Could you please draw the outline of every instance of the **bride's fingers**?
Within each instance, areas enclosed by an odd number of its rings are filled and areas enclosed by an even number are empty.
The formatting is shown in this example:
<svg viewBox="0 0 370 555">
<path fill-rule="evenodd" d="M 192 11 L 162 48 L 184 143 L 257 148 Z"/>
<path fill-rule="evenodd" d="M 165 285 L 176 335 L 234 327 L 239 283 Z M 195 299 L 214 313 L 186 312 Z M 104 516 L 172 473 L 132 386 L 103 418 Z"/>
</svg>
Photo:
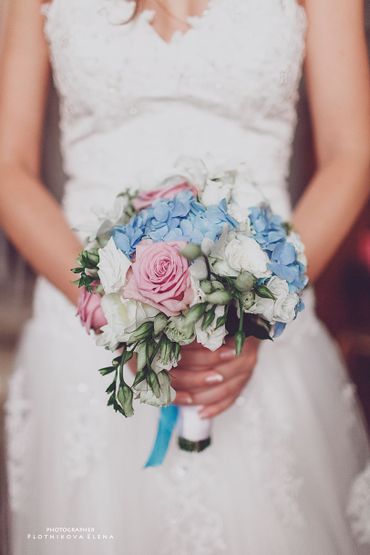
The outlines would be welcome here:
<svg viewBox="0 0 370 555">
<path fill-rule="evenodd" d="M 190 370 L 196 367 L 203 367 L 207 366 L 211 368 L 216 365 L 221 363 L 223 361 L 235 358 L 235 351 L 233 347 L 229 342 L 213 352 L 203 347 L 195 346 L 189 346 L 182 349 L 181 354 L 181 366 L 186 367 Z"/>
<path fill-rule="evenodd" d="M 238 395 L 241 390 L 243 389 L 249 378 L 243 375 L 239 375 L 221 384 L 206 389 L 202 391 L 191 394 L 192 402 L 195 405 L 212 405 L 222 401 L 228 397 Z"/>
<path fill-rule="evenodd" d="M 190 392 L 198 390 L 205 387 L 223 382 L 225 378 L 222 374 L 214 371 L 200 371 L 177 369 L 170 370 L 171 383 L 175 390 L 185 391 Z"/>
<path fill-rule="evenodd" d="M 239 395 L 232 395 L 227 397 L 221 401 L 212 405 L 202 408 L 199 412 L 199 416 L 202 418 L 212 418 L 217 416 L 232 406 Z"/>
</svg>

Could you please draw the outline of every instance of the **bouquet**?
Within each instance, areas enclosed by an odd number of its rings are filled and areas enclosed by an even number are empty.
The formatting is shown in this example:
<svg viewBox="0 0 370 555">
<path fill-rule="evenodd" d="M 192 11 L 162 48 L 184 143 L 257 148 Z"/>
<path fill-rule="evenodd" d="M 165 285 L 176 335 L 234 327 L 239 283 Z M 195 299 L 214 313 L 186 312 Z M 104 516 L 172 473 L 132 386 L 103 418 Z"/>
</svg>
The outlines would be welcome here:
<svg viewBox="0 0 370 555">
<path fill-rule="evenodd" d="M 251 206 L 247 205 L 249 182 L 240 168 L 212 172 L 199 160 L 187 160 L 180 171 L 168 177 L 151 190 L 141 193 L 129 187 L 118 196 L 112 212 L 102 216 L 93 232 L 89 235 L 74 272 L 79 274 L 78 285 L 81 289 L 78 313 L 87 330 L 95 332 L 96 343 L 115 353 L 112 364 L 99 372 L 104 376 L 111 376 L 111 382 L 107 388 L 108 405 L 125 417 L 133 416 L 135 401 L 161 407 L 157 439 L 147 465 L 155 465 L 162 462 L 174 427 L 179 419 L 179 447 L 188 451 L 201 451 L 211 443 L 211 421 L 199 418 L 196 407 L 175 407 L 175 393 L 171 386 L 170 373 L 180 360 L 182 347 L 196 341 L 212 351 L 221 347 L 228 333 L 234 336 L 236 356 L 240 354 L 246 339 L 251 336 L 270 340 L 278 337 L 303 308 L 302 293 L 307 284 L 306 265 L 303 246 L 297 234 L 271 208 L 265 200 Z M 135 355 L 137 372 L 130 380 L 127 376 L 126 365 Z M 233 198 L 242 190 L 244 207 Z"/>
</svg>

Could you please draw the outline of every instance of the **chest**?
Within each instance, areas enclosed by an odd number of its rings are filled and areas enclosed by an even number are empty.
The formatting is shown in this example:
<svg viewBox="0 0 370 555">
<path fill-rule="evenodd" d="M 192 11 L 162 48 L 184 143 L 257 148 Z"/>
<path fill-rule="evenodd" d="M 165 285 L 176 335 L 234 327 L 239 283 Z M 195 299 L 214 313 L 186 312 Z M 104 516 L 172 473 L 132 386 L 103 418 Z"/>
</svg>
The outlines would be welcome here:
<svg viewBox="0 0 370 555">
<path fill-rule="evenodd" d="M 46 19 L 45 32 L 49 42 L 55 80 L 60 93 L 72 113 L 100 113 L 105 117 L 144 99 L 154 103 L 157 98 L 173 100 L 185 99 L 214 105 L 215 109 L 248 112 L 258 110 L 284 109 L 284 102 L 290 101 L 296 92 L 304 48 L 305 19 L 303 9 L 293 0 L 211 0 L 206 16 L 194 19 L 190 29 L 184 34 L 177 33 L 169 44 L 162 40 L 151 25 L 152 12 L 145 11 L 133 22 L 125 23 L 132 13 L 133 3 L 125 0 L 53 0 Z"/>
</svg>

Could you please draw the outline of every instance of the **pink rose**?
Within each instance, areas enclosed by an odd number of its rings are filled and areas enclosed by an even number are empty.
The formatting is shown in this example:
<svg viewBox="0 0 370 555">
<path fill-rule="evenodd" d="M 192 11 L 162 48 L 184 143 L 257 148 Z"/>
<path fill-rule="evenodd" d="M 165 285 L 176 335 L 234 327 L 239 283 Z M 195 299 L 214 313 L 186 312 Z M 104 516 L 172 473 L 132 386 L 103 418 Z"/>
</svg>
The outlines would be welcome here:
<svg viewBox="0 0 370 555">
<path fill-rule="evenodd" d="M 88 333 L 91 330 L 97 331 L 108 323 L 101 307 L 101 298 L 99 294 L 88 292 L 85 287 L 81 289 L 77 307 L 77 314 L 80 318 L 81 322 Z"/>
<path fill-rule="evenodd" d="M 136 259 L 127 275 L 127 283 L 123 290 L 124 297 L 134 299 L 148 304 L 160 310 L 168 316 L 175 316 L 188 307 L 193 299 L 193 292 L 191 284 L 188 261 L 178 251 L 186 244 L 182 242 L 156 243 L 149 241 L 144 241 L 136 248 Z"/>
<path fill-rule="evenodd" d="M 133 201 L 134 208 L 138 211 L 151 205 L 157 200 L 162 199 L 168 199 L 172 198 L 182 191 L 187 190 L 191 191 L 195 196 L 198 192 L 197 188 L 188 182 L 185 181 L 174 185 L 172 184 L 164 187 L 151 190 L 146 192 L 144 191 L 139 194 Z"/>
</svg>

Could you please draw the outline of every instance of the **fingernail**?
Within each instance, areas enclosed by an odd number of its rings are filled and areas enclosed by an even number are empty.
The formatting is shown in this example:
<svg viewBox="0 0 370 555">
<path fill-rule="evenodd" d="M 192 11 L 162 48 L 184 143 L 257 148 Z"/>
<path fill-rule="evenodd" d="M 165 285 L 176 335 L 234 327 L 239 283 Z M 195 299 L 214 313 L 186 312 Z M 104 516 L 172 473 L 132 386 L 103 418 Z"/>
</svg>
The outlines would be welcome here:
<svg viewBox="0 0 370 555">
<path fill-rule="evenodd" d="M 175 403 L 180 404 L 189 404 L 189 405 L 193 403 L 192 397 L 189 395 L 179 394 L 175 399 Z"/>
<path fill-rule="evenodd" d="M 222 351 L 221 351 L 219 355 L 220 359 L 226 360 L 230 359 L 235 358 L 236 354 L 235 355 L 235 350 L 231 349 L 228 350 Z"/>
<path fill-rule="evenodd" d="M 224 379 L 223 375 L 216 373 L 210 375 L 205 378 L 205 382 L 208 383 L 212 384 L 213 383 L 220 383 L 224 381 Z"/>
<path fill-rule="evenodd" d="M 206 409 L 199 411 L 199 416 L 201 419 L 205 419 L 209 418 L 210 414 L 208 410 Z"/>
</svg>

